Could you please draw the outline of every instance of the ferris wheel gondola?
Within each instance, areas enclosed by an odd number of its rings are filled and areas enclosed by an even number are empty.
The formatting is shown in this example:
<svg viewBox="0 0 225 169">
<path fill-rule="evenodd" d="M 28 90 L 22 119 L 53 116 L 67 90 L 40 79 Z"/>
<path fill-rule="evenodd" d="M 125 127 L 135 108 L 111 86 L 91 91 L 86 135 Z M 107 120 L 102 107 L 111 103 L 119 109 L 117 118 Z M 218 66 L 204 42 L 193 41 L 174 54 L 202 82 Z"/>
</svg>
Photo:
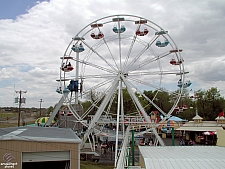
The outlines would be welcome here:
<svg viewBox="0 0 225 169">
<path fill-rule="evenodd" d="M 137 37 L 138 36 L 143 36 L 147 35 L 149 31 L 148 30 L 146 27 L 143 31 L 139 31 L 141 30 L 139 28 L 136 32 Z"/>
<path fill-rule="evenodd" d="M 116 26 L 113 27 L 113 31 L 116 33 L 122 33 L 126 31 L 126 30 L 125 26 L 122 25 L 120 29 L 116 28 L 118 27 Z"/>
<path fill-rule="evenodd" d="M 71 49 L 75 52 L 83 52 L 84 50 L 84 48 L 81 42 L 79 45 L 73 45 Z"/>
<path fill-rule="evenodd" d="M 190 87 L 192 83 L 191 82 L 190 80 L 187 80 L 183 83 L 181 79 L 177 82 L 179 83 L 177 85 L 179 88 L 183 88 L 181 87 L 185 88 Z"/>
<path fill-rule="evenodd" d="M 94 39 L 100 39 L 104 37 L 104 35 L 100 30 L 98 34 L 96 34 L 93 32 L 91 33 L 91 37 Z"/>
<path fill-rule="evenodd" d="M 62 68 L 61 66 L 62 71 L 67 72 L 69 72 L 73 70 L 74 69 L 70 62 L 67 64 L 63 63 Z"/>
<path fill-rule="evenodd" d="M 156 46 L 161 47 L 166 47 L 169 43 L 169 41 L 167 39 L 163 42 L 162 43 L 159 39 L 156 43 Z"/>
<path fill-rule="evenodd" d="M 177 61 L 173 58 L 170 60 L 170 64 L 173 65 L 179 65 L 185 61 L 182 59 L 182 58 Z"/>
</svg>

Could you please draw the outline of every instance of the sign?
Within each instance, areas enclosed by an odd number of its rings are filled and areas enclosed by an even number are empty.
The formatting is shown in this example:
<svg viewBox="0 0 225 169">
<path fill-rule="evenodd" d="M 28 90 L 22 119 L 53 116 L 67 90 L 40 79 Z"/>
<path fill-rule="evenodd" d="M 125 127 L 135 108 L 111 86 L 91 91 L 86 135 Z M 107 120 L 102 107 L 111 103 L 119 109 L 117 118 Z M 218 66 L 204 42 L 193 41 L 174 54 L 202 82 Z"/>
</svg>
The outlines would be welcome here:
<svg viewBox="0 0 225 169">
<path fill-rule="evenodd" d="M 14 168 L 15 165 L 17 165 L 17 162 L 13 163 L 15 162 L 11 162 L 15 159 L 14 156 L 11 154 L 13 153 L 5 153 L 3 157 L 3 161 L 5 161 L 1 163 L 1 166 L 4 166 L 4 168 Z"/>
</svg>

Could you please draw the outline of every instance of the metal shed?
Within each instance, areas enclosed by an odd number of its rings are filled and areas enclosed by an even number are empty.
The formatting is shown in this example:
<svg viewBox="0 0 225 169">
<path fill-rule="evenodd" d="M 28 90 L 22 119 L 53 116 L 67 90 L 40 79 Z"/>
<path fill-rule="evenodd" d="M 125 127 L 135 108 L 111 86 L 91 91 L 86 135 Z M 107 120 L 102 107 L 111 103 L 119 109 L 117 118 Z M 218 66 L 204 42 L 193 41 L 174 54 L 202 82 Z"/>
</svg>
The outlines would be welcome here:
<svg viewBox="0 0 225 169">
<path fill-rule="evenodd" d="M 1 167 L 5 168 L 5 166 L 10 167 L 21 169 L 26 169 L 30 168 L 34 169 L 38 168 L 47 169 L 52 168 L 57 169 L 61 169 L 80 168 L 80 145 L 81 141 L 71 129 L 58 128 L 50 127 L 29 127 L 20 127 L 4 128 L 0 129 L 0 159 L 2 159 L 0 162 Z"/>
</svg>

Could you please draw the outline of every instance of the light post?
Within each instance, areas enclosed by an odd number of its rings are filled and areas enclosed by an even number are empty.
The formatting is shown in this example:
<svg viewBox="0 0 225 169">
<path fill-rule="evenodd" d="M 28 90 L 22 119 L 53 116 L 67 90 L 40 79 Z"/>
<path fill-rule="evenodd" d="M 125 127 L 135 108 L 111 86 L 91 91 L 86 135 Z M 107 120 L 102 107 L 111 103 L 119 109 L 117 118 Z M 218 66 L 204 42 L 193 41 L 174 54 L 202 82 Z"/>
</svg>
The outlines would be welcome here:
<svg viewBox="0 0 225 169">
<path fill-rule="evenodd" d="M 197 102 L 198 98 L 199 97 L 195 95 L 190 97 L 192 99 L 194 99 L 196 108 L 196 115 L 198 115 Z M 190 108 L 192 108 L 191 106 Z"/>
<path fill-rule="evenodd" d="M 43 99 L 40 99 L 39 103 L 40 101 L 40 118 L 41 116 L 41 105 L 43 101 L 44 103 Z"/>
</svg>

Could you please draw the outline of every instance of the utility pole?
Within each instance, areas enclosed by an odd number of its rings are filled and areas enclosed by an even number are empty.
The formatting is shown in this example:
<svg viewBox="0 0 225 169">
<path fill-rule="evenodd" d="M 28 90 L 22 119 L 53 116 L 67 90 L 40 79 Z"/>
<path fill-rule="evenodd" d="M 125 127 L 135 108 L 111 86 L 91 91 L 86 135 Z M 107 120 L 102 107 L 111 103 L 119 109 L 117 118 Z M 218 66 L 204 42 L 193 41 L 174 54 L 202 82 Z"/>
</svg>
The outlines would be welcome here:
<svg viewBox="0 0 225 169">
<path fill-rule="evenodd" d="M 20 120 L 21 108 L 22 100 L 21 96 L 22 94 L 27 92 L 28 91 L 23 91 L 19 90 L 21 91 L 16 91 L 14 92 L 19 93 L 19 106 L 18 119 L 18 128 L 20 125 Z"/>
<path fill-rule="evenodd" d="M 44 102 L 43 99 L 40 99 L 39 103 L 40 101 L 40 118 L 41 116 L 41 103 Z"/>
</svg>

